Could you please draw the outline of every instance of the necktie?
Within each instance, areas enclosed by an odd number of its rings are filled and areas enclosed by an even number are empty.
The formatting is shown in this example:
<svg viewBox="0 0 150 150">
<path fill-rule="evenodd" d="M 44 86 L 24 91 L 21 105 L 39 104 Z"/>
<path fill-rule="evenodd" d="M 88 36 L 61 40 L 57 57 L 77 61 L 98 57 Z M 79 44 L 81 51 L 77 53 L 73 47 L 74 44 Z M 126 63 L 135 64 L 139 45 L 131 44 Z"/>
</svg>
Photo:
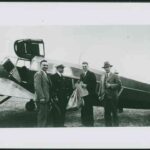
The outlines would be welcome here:
<svg viewBox="0 0 150 150">
<path fill-rule="evenodd" d="M 63 76 L 64 75 L 60 74 L 60 79 L 63 80 Z"/>
<path fill-rule="evenodd" d="M 43 70 L 44 75 L 46 78 L 47 80 L 47 73 L 44 71 Z"/>
<path fill-rule="evenodd" d="M 106 78 L 109 78 L 109 73 L 106 73 Z"/>
</svg>

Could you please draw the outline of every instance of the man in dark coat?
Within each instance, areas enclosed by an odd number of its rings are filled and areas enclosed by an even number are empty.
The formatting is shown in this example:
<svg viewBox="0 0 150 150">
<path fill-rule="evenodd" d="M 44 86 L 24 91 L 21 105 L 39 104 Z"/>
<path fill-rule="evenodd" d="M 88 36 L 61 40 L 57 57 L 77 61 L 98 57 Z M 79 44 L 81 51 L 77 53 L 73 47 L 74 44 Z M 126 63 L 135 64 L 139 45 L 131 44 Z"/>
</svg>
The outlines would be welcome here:
<svg viewBox="0 0 150 150">
<path fill-rule="evenodd" d="M 83 82 L 82 87 L 87 89 L 89 94 L 87 96 L 83 97 L 84 101 L 84 105 L 81 110 L 81 121 L 84 126 L 94 126 L 93 108 L 92 99 L 96 98 L 95 97 L 96 89 L 96 77 L 94 73 L 88 70 L 88 64 L 87 62 L 83 62 L 82 64 L 83 72 L 80 76 L 80 81 Z"/>
<path fill-rule="evenodd" d="M 117 112 L 118 102 L 118 92 L 121 88 L 122 84 L 120 79 L 118 75 L 114 73 L 113 73 L 110 71 L 112 66 L 109 62 L 105 62 L 103 67 L 101 68 L 104 68 L 106 72 L 105 75 L 104 80 L 103 84 L 104 82 L 104 107 L 105 113 L 104 111 L 105 125 L 108 126 L 119 126 L 118 116 Z"/>
<path fill-rule="evenodd" d="M 60 112 L 57 111 L 59 110 L 54 109 L 53 112 L 53 123 L 54 127 L 64 127 L 65 120 L 66 108 L 68 102 L 68 98 L 69 94 L 68 91 L 67 82 L 63 75 L 64 69 L 64 65 L 60 64 L 61 65 L 56 66 L 57 72 L 53 75 L 52 76 L 53 90 L 53 94 L 55 102 L 58 106 L 60 110 Z"/>
</svg>

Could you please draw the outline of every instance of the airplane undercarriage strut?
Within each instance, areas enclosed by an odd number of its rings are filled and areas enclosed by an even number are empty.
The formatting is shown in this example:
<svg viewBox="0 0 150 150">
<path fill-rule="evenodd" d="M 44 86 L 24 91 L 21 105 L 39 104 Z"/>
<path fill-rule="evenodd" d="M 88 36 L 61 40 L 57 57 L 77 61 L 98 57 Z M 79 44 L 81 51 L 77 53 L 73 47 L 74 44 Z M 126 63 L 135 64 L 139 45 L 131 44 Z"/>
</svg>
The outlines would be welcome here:
<svg viewBox="0 0 150 150">
<path fill-rule="evenodd" d="M 8 96 L 6 97 L 0 101 L 0 104 L 4 103 L 6 101 L 12 97 L 10 96 Z M 0 95 L 0 96 L 4 96 L 2 95 Z"/>
</svg>

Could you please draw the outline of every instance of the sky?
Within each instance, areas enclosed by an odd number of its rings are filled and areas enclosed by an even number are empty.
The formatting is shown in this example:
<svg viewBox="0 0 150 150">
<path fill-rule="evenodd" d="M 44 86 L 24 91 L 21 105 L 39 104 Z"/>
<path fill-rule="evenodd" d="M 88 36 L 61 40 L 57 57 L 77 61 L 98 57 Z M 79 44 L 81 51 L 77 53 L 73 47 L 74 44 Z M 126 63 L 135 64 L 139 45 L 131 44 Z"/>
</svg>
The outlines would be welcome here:
<svg viewBox="0 0 150 150">
<path fill-rule="evenodd" d="M 43 39 L 45 44 L 46 58 L 79 64 L 83 61 L 88 61 L 91 68 L 100 69 L 101 71 L 104 61 L 109 61 L 113 66 L 112 71 L 117 70 L 120 75 L 140 81 L 150 83 L 150 71 L 149 67 L 150 61 L 150 23 L 145 21 L 150 17 L 145 18 L 146 14 L 150 13 L 150 5 L 131 5 L 103 5 L 73 4 L 65 4 L 61 3 L 55 4 L 44 4 L 26 3 L 20 4 L 16 3 L 2 3 L 0 6 L 0 15 L 1 19 L 0 26 L 0 52 L 1 50 L 0 60 L 7 56 L 15 56 L 13 45 L 15 40 L 28 38 L 35 39 Z M 5 13 L 5 17 L 1 16 Z"/>
<path fill-rule="evenodd" d="M 137 80 L 150 83 L 150 71 L 148 67 L 150 63 L 150 26 L 138 25 L 130 25 L 126 26 L 120 25 L 104 25 L 88 25 L 76 26 L 78 25 L 70 26 L 66 26 L 34 26 L 30 27 L 25 26 L 13 27 L 0 27 L 0 31 L 1 35 L 0 40 L 0 48 L 2 52 L 0 57 L 1 61 L 5 56 L 15 56 L 13 45 L 15 40 L 20 39 L 24 39 L 28 38 L 35 39 L 42 39 L 44 40 L 46 56 L 47 59 L 51 59 L 74 63 L 76 64 L 80 64 L 84 61 L 88 61 L 90 67 L 102 70 L 102 67 L 105 61 L 109 61 L 113 66 L 112 71 L 117 70 L 121 76 L 128 77 Z"/>
</svg>

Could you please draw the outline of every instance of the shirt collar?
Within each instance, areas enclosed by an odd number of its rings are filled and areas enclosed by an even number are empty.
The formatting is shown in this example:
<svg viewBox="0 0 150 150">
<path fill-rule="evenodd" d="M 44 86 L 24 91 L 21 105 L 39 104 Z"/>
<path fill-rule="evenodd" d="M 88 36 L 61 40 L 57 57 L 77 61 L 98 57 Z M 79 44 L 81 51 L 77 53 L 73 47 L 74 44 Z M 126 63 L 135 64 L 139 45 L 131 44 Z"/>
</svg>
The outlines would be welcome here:
<svg viewBox="0 0 150 150">
<path fill-rule="evenodd" d="M 61 78 L 62 74 L 61 73 L 57 71 L 57 73 Z"/>
<path fill-rule="evenodd" d="M 87 71 L 83 73 L 85 74 L 86 75 L 88 71 Z"/>
<path fill-rule="evenodd" d="M 109 75 L 107 76 L 109 77 L 111 73 L 111 72 L 105 74 Z"/>
<path fill-rule="evenodd" d="M 41 70 L 43 73 L 47 75 L 47 73 L 45 71 Z"/>
</svg>

